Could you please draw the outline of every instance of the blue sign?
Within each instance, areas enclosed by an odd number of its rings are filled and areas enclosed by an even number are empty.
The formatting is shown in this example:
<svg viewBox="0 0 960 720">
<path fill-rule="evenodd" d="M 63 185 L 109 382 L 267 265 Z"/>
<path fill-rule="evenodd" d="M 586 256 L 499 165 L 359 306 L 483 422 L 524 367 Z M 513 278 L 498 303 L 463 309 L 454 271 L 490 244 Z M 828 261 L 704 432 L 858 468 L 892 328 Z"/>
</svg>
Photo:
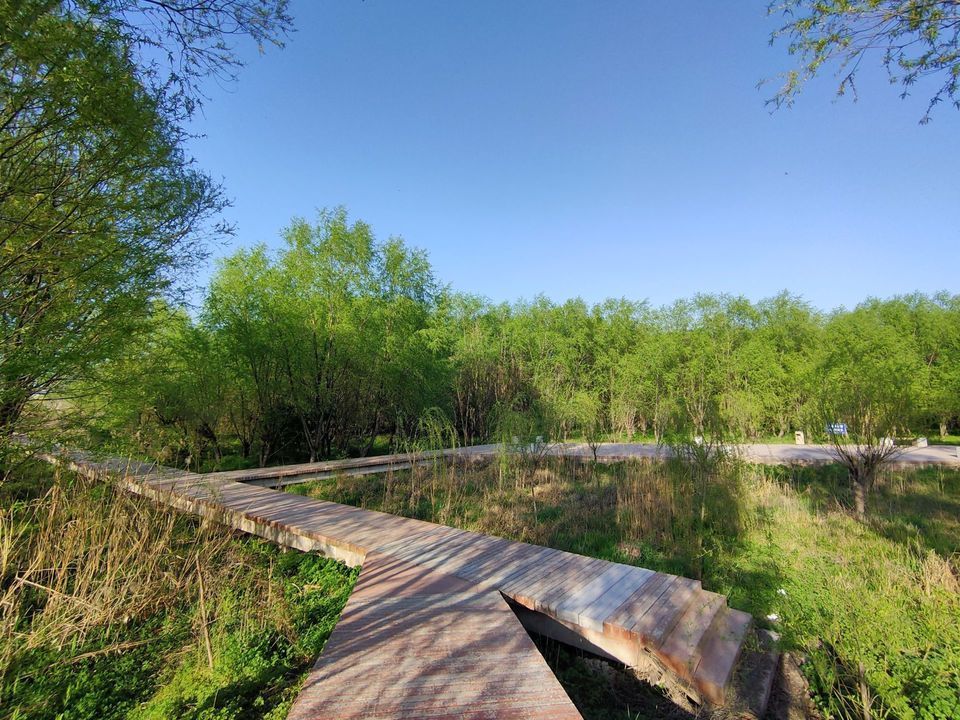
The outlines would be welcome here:
<svg viewBox="0 0 960 720">
<path fill-rule="evenodd" d="M 831 423 L 826 425 L 826 430 L 829 435 L 839 435 L 846 436 L 848 432 L 846 423 Z"/>
</svg>

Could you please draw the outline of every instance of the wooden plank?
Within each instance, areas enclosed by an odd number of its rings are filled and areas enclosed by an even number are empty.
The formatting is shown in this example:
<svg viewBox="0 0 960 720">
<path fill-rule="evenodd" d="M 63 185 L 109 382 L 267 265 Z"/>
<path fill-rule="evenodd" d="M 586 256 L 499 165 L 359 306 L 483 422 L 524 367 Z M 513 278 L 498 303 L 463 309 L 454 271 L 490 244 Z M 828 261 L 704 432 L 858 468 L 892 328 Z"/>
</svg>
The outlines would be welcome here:
<svg viewBox="0 0 960 720">
<path fill-rule="evenodd" d="M 567 599 L 557 607 L 555 614 L 558 619 L 576 623 L 580 621 L 580 612 L 603 596 L 606 592 L 626 578 L 630 577 L 635 569 L 629 566 L 616 564 L 611 564 L 606 570 L 589 583 L 570 593 Z M 597 627 L 592 629 L 602 630 L 602 621 L 596 623 Z"/>
<path fill-rule="evenodd" d="M 459 576 L 487 584 L 495 584 L 504 582 L 518 567 L 545 559 L 550 554 L 557 552 L 547 548 L 541 548 L 519 543 L 514 543 L 497 553 L 488 553 L 479 557 L 472 558 L 470 562 L 459 567 L 454 570 Z"/>
<path fill-rule="evenodd" d="M 675 581 L 677 577 L 656 572 L 655 576 L 637 590 L 604 620 L 604 630 L 615 636 L 630 637 L 630 629 L 636 621 L 644 615 L 669 588 Z"/>
<path fill-rule="evenodd" d="M 541 564 L 531 564 L 526 572 L 519 573 L 500 587 L 501 592 L 512 597 L 516 601 L 529 607 L 535 606 L 537 589 L 545 582 L 549 582 L 553 573 L 562 571 L 570 562 L 570 553 L 558 552 Z"/>
<path fill-rule="evenodd" d="M 579 614 L 579 624 L 583 627 L 587 627 L 602 632 L 604 621 L 609 614 L 642 587 L 656 575 L 650 570 L 635 568 L 637 572 L 627 575 L 618 583 L 609 589 L 594 602 L 581 610 Z"/>
<path fill-rule="evenodd" d="M 576 557 L 564 552 L 553 565 L 544 568 L 542 573 L 535 577 L 528 575 L 522 587 L 517 590 L 516 597 L 525 597 L 530 607 L 534 607 L 539 596 L 547 588 L 552 587 L 558 578 L 567 577 L 575 572 L 578 564 Z"/>
<path fill-rule="evenodd" d="M 320 717 L 331 720 L 439 718 L 515 718 L 573 720 L 581 717 L 511 610 L 497 592 L 479 592 L 464 581 L 384 556 L 374 555 L 362 571 L 358 583 L 361 593 L 352 597 L 288 716 L 289 720 L 312 720 Z M 421 584 L 415 588 L 399 589 L 398 584 L 412 573 Z M 392 567 L 392 575 L 376 574 L 385 567 Z M 369 567 L 373 569 L 374 580 L 364 580 Z"/>
<path fill-rule="evenodd" d="M 725 701 L 725 690 L 730 681 L 736 663 L 741 653 L 745 638 L 753 623 L 752 616 L 744 612 L 726 607 L 719 612 L 707 634 L 698 648 L 694 679 L 698 688 L 712 703 L 721 704 Z"/>
<path fill-rule="evenodd" d="M 606 568 L 611 563 L 580 555 L 571 555 L 568 563 L 563 573 L 555 573 L 551 582 L 541 587 L 539 591 L 539 597 L 543 597 L 558 587 L 567 587 L 568 593 L 573 583 L 579 580 L 584 573 L 590 574 L 592 569 L 598 568 L 598 562 Z"/>
<path fill-rule="evenodd" d="M 441 563 L 445 571 L 452 572 L 454 568 L 465 562 L 469 558 L 481 556 L 486 557 L 488 553 L 492 552 L 503 546 L 505 541 L 494 538 L 465 533 L 449 540 L 436 548 L 435 552 L 430 555 L 410 555 L 408 559 L 421 563 L 432 564 L 436 561 Z"/>
<path fill-rule="evenodd" d="M 675 672 L 686 680 L 692 680 L 694 670 L 699 659 L 697 649 L 701 641 L 707 633 L 717 614 L 725 607 L 726 601 L 724 596 L 704 591 L 700 591 L 658 647 L 658 653 L 670 666 Z"/>
<path fill-rule="evenodd" d="M 455 570 L 458 575 L 486 587 L 500 587 L 518 571 L 525 570 L 533 563 L 544 562 L 558 551 L 547 548 L 540 548 L 534 549 L 530 545 L 518 544 L 501 549 L 497 552 L 474 558 L 471 562 Z"/>
<path fill-rule="evenodd" d="M 699 584 L 680 577 L 674 579 L 667 591 L 661 595 L 651 609 L 636 621 L 630 628 L 631 632 L 636 633 L 644 644 L 658 646 L 675 625 L 692 602 L 696 601 L 703 593 L 699 588 Z"/>
<path fill-rule="evenodd" d="M 384 554 L 395 555 L 401 553 L 411 545 L 417 543 L 422 539 L 433 534 L 434 528 L 425 528 L 409 536 L 399 539 L 383 543 L 372 549 L 372 552 Z"/>
<path fill-rule="evenodd" d="M 605 570 L 607 565 L 605 561 L 598 560 L 584 566 L 576 573 L 568 578 L 560 578 L 554 586 L 544 591 L 536 600 L 537 610 L 553 615 L 558 605 L 562 603 L 570 594 L 591 581 Z"/>
</svg>

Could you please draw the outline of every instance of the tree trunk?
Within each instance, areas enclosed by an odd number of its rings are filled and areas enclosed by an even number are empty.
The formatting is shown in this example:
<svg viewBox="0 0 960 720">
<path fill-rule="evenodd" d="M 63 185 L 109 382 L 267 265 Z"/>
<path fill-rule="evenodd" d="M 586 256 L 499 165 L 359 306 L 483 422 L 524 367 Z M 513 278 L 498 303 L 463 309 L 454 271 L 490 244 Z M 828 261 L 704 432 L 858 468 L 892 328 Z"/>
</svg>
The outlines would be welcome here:
<svg viewBox="0 0 960 720">
<path fill-rule="evenodd" d="M 859 478 L 854 478 L 853 488 L 854 502 L 856 515 L 859 521 L 864 521 L 866 517 L 867 487 L 866 480 Z"/>
<path fill-rule="evenodd" d="M 947 435 L 947 431 L 948 429 L 946 421 L 941 420 L 939 424 L 939 433 L 941 438 Z"/>
</svg>

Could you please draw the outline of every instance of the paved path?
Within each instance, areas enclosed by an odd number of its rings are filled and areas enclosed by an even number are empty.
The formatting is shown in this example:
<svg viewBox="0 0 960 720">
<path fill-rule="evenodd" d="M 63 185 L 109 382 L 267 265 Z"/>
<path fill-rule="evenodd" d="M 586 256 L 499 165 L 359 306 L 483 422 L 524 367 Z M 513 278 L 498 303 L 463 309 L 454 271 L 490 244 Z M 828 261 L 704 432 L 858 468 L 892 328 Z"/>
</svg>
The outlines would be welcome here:
<svg viewBox="0 0 960 720">
<path fill-rule="evenodd" d="M 817 464 L 837 462 L 832 446 L 824 445 L 752 444 L 731 445 L 732 452 L 745 461 L 765 464 L 786 465 L 798 463 Z M 960 457 L 957 446 L 931 445 L 925 448 L 903 447 L 903 452 L 893 460 L 893 464 L 905 466 L 942 465 L 960 467 Z M 609 460 L 636 458 L 668 458 L 672 454 L 669 448 L 651 443 L 602 443 L 598 449 L 598 459 Z M 559 443 L 549 445 L 547 454 L 592 458 L 591 448 L 585 443 Z M 484 455 L 495 454 L 499 451 L 497 445 L 481 445 L 462 449 L 461 454 L 473 454 Z"/>
<path fill-rule="evenodd" d="M 579 717 L 520 624 L 564 642 L 568 641 L 631 666 L 660 669 L 697 701 L 721 706 L 742 693 L 733 683 L 744 646 L 756 643 L 750 615 L 728 607 L 724 596 L 703 590 L 699 581 L 421 521 L 285 493 L 241 480 L 278 484 L 321 473 L 368 472 L 425 461 L 423 457 L 395 456 L 203 475 L 114 460 L 95 462 L 74 454 L 69 462 L 86 474 L 123 474 L 130 490 L 300 550 L 316 551 L 362 568 L 357 590 L 294 707 L 292 718 L 402 718 L 425 717 L 492 718 L 558 718 Z M 489 446 L 442 454 L 484 455 L 497 450 Z M 759 693 L 765 705 L 768 685 Z"/>
</svg>

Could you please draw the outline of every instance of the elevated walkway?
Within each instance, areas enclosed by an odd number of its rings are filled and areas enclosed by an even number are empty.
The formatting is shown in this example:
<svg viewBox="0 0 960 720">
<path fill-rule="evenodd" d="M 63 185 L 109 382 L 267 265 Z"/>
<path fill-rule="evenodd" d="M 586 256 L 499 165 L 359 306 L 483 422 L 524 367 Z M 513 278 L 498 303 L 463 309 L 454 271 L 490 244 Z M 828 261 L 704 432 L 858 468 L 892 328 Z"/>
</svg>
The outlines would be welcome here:
<svg viewBox="0 0 960 720">
<path fill-rule="evenodd" d="M 357 588 L 290 717 L 471 717 L 463 714 L 430 714 L 449 703 L 457 688 L 486 712 L 475 717 L 577 717 L 571 704 L 559 701 L 562 690 L 520 625 L 637 668 L 658 668 L 696 702 L 720 707 L 750 696 L 749 710 L 762 715 L 773 676 L 771 668 L 736 672 L 745 647 L 758 645 L 750 614 L 728 607 L 724 596 L 704 590 L 699 581 L 421 521 L 281 492 L 244 481 L 281 484 L 316 474 L 383 471 L 423 461 L 421 456 L 392 456 L 251 471 L 200 475 L 116 461 L 97 463 L 73 456 L 73 467 L 89 474 L 124 474 L 130 490 L 299 550 L 316 551 L 363 568 Z M 345 685 L 347 677 L 358 683 L 359 673 L 368 673 L 360 688 Z M 763 653 L 767 665 L 776 661 L 775 651 Z M 538 715 L 537 706 L 550 710 Z"/>
</svg>

